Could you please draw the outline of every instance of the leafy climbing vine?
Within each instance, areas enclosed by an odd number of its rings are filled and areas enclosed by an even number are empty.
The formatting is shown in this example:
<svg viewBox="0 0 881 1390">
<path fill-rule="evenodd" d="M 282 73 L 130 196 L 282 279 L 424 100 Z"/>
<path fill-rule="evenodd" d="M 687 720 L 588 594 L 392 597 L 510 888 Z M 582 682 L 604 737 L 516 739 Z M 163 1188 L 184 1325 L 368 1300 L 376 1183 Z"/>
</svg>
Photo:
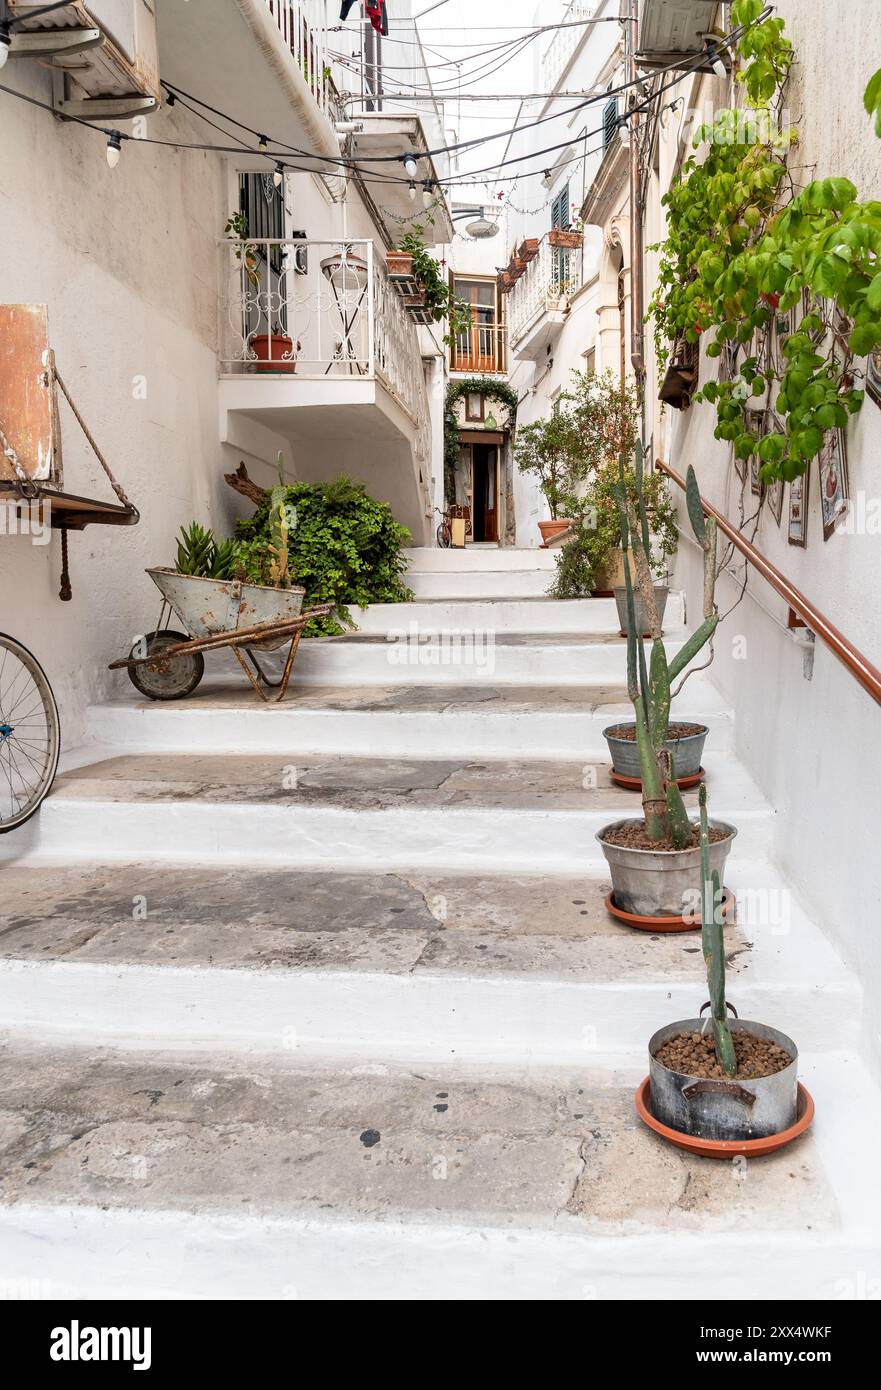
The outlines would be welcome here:
<svg viewBox="0 0 881 1390">
<path fill-rule="evenodd" d="M 714 402 L 717 414 L 716 438 L 730 441 L 739 460 L 758 456 L 762 481 L 797 478 L 820 451 L 826 430 L 844 425 L 863 403 L 856 362 L 881 345 L 881 202 L 859 202 L 856 187 L 846 178 L 826 176 L 797 191 L 786 162 L 798 132 L 781 128 L 775 109 L 794 57 L 781 18 L 758 21 L 763 0 L 735 0 L 731 23 L 747 27 L 737 43 L 738 81 L 746 90 L 746 108 L 721 111 L 694 136 L 695 155 L 686 160 L 680 181 L 667 193 L 668 233 L 661 250 L 659 281 L 649 309 L 661 369 L 676 338 L 694 343 L 714 329 L 706 350 L 709 358 L 724 358 L 720 380 L 706 383 L 693 399 Z M 876 73 L 865 92 L 865 104 L 881 135 L 881 73 Z"/>
<path fill-rule="evenodd" d="M 448 503 L 455 500 L 455 470 L 459 457 L 459 424 L 455 408 L 457 402 L 468 394 L 480 394 L 489 399 L 493 399 L 508 410 L 507 429 L 514 430 L 519 399 L 517 391 L 506 382 L 495 377 L 480 376 L 451 380 L 446 389 L 444 419 L 444 467 L 445 497 Z"/>
</svg>

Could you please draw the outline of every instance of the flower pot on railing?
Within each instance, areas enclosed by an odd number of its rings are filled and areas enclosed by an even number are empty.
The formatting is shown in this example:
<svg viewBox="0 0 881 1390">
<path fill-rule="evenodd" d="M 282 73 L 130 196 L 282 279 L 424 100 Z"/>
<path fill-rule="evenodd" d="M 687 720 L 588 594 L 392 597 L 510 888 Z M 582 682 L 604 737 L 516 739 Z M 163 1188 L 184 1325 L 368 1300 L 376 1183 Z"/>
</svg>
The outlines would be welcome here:
<svg viewBox="0 0 881 1390">
<path fill-rule="evenodd" d="M 386 258 L 387 272 L 392 279 L 407 279 L 413 277 L 413 256 L 409 253 L 398 251 L 388 251 Z"/>
<path fill-rule="evenodd" d="M 507 270 L 499 273 L 497 277 L 497 281 L 500 292 L 505 294 L 510 292 L 515 282 L 514 279 Z"/>
<path fill-rule="evenodd" d="M 538 238 L 528 238 L 523 241 L 518 249 L 517 253 L 522 262 L 527 264 L 533 260 L 538 253 L 539 246 L 539 242 Z"/>
<path fill-rule="evenodd" d="M 571 230 L 564 230 L 560 228 L 552 228 L 548 235 L 549 244 L 553 247 L 559 249 L 579 249 L 583 243 L 583 233 Z"/>
<path fill-rule="evenodd" d="M 295 351 L 293 340 L 287 335 L 276 333 L 255 335 L 248 340 L 255 371 L 267 373 L 296 373 L 296 354 L 300 347 L 299 342 Z"/>
</svg>

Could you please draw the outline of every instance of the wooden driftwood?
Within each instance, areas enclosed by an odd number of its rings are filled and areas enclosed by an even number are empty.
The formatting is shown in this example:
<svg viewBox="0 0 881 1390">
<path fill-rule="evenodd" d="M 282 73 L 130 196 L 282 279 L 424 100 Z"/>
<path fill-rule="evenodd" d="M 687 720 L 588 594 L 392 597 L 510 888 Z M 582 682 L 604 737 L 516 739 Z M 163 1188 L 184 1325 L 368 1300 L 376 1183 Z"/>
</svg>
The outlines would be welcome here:
<svg viewBox="0 0 881 1390">
<path fill-rule="evenodd" d="M 237 492 L 252 501 L 256 507 L 260 507 L 266 500 L 268 496 L 268 490 L 261 487 L 250 479 L 244 460 L 240 462 L 236 472 L 224 475 L 225 482 Z"/>
</svg>

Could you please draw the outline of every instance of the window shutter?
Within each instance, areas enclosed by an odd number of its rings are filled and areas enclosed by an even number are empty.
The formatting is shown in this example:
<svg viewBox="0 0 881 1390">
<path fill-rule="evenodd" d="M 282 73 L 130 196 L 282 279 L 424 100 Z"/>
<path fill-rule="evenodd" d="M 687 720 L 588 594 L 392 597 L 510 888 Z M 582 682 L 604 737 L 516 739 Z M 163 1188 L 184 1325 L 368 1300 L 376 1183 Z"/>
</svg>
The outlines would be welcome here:
<svg viewBox="0 0 881 1390">
<path fill-rule="evenodd" d="M 618 98 L 612 98 L 607 103 L 603 112 L 603 147 L 605 152 L 615 138 L 618 125 Z"/>
</svg>

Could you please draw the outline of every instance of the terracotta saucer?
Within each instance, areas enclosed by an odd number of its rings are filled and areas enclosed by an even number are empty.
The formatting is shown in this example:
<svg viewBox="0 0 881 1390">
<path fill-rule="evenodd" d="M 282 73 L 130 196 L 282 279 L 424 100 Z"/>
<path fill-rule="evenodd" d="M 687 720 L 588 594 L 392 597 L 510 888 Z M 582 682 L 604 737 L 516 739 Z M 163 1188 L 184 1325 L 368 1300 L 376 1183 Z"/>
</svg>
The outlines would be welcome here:
<svg viewBox="0 0 881 1390">
<path fill-rule="evenodd" d="M 614 769 L 610 769 L 609 775 L 611 780 L 614 784 L 627 790 L 642 790 L 641 778 L 628 776 L 618 773 Z M 677 785 L 680 790 L 686 790 L 699 785 L 706 775 L 704 769 L 700 768 L 697 773 L 677 779 Z"/>
<path fill-rule="evenodd" d="M 612 917 L 628 926 L 653 933 L 672 933 L 701 930 L 701 920 L 692 916 L 652 916 L 629 913 L 617 907 L 611 891 L 605 899 L 605 907 Z M 723 893 L 720 907 L 724 917 L 736 907 L 736 900 L 734 894 L 726 888 Z"/>
<path fill-rule="evenodd" d="M 650 1076 L 646 1077 L 637 1089 L 635 1098 L 637 1114 L 642 1122 L 667 1141 L 688 1152 L 709 1158 L 726 1159 L 740 1155 L 753 1158 L 772 1153 L 784 1147 L 802 1135 L 811 1125 L 815 1111 L 814 1101 L 804 1085 L 798 1082 L 797 1119 L 793 1125 L 779 1133 L 761 1138 L 731 1141 L 704 1139 L 672 1129 L 657 1120 L 651 1110 Z"/>
</svg>

